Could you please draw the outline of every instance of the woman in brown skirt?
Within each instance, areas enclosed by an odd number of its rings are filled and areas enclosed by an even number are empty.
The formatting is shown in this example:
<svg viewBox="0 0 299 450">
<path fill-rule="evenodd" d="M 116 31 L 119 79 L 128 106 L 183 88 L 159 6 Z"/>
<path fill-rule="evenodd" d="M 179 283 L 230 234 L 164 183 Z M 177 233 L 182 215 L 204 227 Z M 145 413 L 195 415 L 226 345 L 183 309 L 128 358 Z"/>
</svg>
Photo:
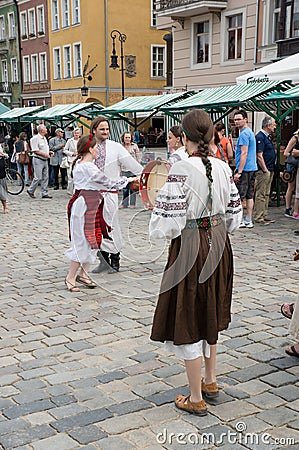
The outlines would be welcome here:
<svg viewBox="0 0 299 450">
<path fill-rule="evenodd" d="M 207 415 L 207 410 L 204 398 L 218 397 L 218 389 L 215 372 L 216 362 L 216 345 L 218 338 L 218 332 L 227 328 L 231 319 L 230 311 L 231 307 L 233 272 L 233 258 L 228 233 L 239 227 L 242 217 L 241 202 L 229 166 L 217 158 L 209 157 L 209 147 L 214 131 L 213 124 L 208 114 L 202 110 L 194 109 L 185 115 L 182 122 L 184 144 L 189 157 L 187 161 L 178 161 L 172 166 L 166 183 L 159 193 L 150 222 L 150 237 L 171 239 L 168 261 L 163 275 L 157 307 L 155 312 L 151 335 L 151 340 L 164 342 L 171 351 L 184 360 L 190 388 L 190 395 L 176 397 L 175 404 L 178 408 L 197 415 Z M 205 373 L 201 381 L 202 357 L 205 361 Z"/>
</svg>

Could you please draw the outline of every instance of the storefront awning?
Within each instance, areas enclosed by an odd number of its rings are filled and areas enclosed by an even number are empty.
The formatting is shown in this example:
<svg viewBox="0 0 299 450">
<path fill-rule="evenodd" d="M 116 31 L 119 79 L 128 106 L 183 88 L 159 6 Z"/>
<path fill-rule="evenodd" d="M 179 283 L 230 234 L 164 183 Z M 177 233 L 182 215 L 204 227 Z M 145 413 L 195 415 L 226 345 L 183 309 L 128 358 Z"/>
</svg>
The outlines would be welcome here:
<svg viewBox="0 0 299 450">
<path fill-rule="evenodd" d="M 70 104 L 59 104 L 52 107 L 43 111 L 41 111 L 31 115 L 31 120 L 42 120 L 50 123 L 57 124 L 61 126 L 66 126 L 71 123 L 75 121 L 81 121 L 79 120 L 81 117 L 91 121 L 95 116 L 100 114 L 103 108 L 101 104 L 97 102 L 92 103 Z"/>
<path fill-rule="evenodd" d="M 295 84 L 299 82 L 299 52 L 276 62 L 272 63 L 260 68 L 238 77 L 236 79 L 237 84 L 248 84 L 267 81 L 278 81 L 289 80 Z"/>
<path fill-rule="evenodd" d="M 10 109 L 4 105 L 4 104 L 0 102 L 0 115 L 8 111 Z"/>
<path fill-rule="evenodd" d="M 179 113 L 194 108 L 202 108 L 208 111 L 222 113 L 225 115 L 231 110 L 237 107 L 243 107 L 247 110 L 255 111 L 260 110 L 254 102 L 256 100 L 260 101 L 266 98 L 272 91 L 283 91 L 287 89 L 291 86 L 291 83 L 287 82 L 270 81 L 272 82 L 255 83 L 244 85 L 223 86 L 216 88 L 208 88 L 190 97 L 171 105 L 161 107 L 161 110 L 167 113 Z"/>
<path fill-rule="evenodd" d="M 113 105 L 103 109 L 102 112 L 103 114 L 109 113 L 109 114 L 146 112 L 150 113 L 159 110 L 160 106 L 171 104 L 188 96 L 192 94 L 191 92 L 182 92 L 178 93 L 172 94 L 167 94 L 152 96 L 143 96 L 129 97 Z"/>
<path fill-rule="evenodd" d="M 44 106 L 36 106 L 32 107 L 28 107 L 14 108 L 5 112 L 4 113 L 0 115 L 0 121 L 9 123 L 18 122 L 24 122 L 28 121 L 28 116 L 29 116 L 34 112 L 40 111 L 41 110 L 45 108 Z"/>
</svg>

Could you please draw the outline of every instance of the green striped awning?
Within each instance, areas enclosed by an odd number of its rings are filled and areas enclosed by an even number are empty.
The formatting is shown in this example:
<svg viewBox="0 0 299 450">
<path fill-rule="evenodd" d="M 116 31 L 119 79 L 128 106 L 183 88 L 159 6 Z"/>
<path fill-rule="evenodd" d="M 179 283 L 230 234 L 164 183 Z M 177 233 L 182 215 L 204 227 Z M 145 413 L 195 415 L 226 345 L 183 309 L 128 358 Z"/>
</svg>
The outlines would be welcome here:
<svg viewBox="0 0 299 450">
<path fill-rule="evenodd" d="M 129 97 L 115 104 L 105 108 L 101 112 L 104 114 L 133 113 L 136 112 L 151 112 L 157 110 L 162 106 L 173 104 L 178 101 L 182 99 L 187 97 L 193 93 L 189 92 L 180 92 L 178 93 L 170 94 L 166 94 L 151 96 L 143 96 Z"/>
<path fill-rule="evenodd" d="M 174 112 L 183 111 L 197 107 L 209 110 L 224 111 L 239 106 L 244 106 L 248 110 L 252 110 L 257 111 L 257 107 L 254 103 L 254 99 L 260 101 L 266 98 L 270 92 L 285 90 L 291 86 L 291 82 L 268 81 L 270 82 L 264 82 L 217 87 L 218 88 L 208 88 L 190 97 L 168 106 L 163 106 L 160 110 L 167 112 L 173 111 Z"/>
<path fill-rule="evenodd" d="M 5 112 L 4 113 L 0 115 L 0 121 L 7 122 L 19 122 L 26 121 L 25 117 L 30 115 L 34 112 L 40 111 L 40 110 L 46 108 L 43 106 L 35 106 L 33 107 L 24 107 L 14 108 Z"/>
<path fill-rule="evenodd" d="M 58 104 L 50 108 L 31 115 L 32 119 L 37 120 L 53 121 L 58 120 L 68 120 L 74 118 L 80 117 L 84 117 L 87 119 L 91 119 L 101 111 L 104 107 L 98 102 L 94 102 L 90 103 L 70 104 Z"/>
<path fill-rule="evenodd" d="M 10 110 L 9 109 L 9 108 L 4 105 L 4 104 L 0 102 L 0 115 Z"/>
</svg>

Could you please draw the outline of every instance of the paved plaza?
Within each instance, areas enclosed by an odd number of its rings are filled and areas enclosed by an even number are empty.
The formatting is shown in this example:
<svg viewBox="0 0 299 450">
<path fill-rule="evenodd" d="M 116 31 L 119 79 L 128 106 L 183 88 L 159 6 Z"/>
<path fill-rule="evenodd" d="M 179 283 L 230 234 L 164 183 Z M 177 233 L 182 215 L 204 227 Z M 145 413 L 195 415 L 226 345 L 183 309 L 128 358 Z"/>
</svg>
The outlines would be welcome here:
<svg viewBox="0 0 299 450">
<path fill-rule="evenodd" d="M 182 361 L 167 353 L 162 345 L 149 340 L 150 328 L 161 277 L 167 254 L 167 247 L 160 242 L 148 243 L 148 225 L 150 213 L 141 208 L 140 198 L 136 210 L 119 210 L 126 245 L 122 255 L 121 272 L 117 274 L 101 274 L 93 276 L 99 287 L 93 290 L 84 288 L 78 293 L 67 292 L 64 282 L 69 263 L 63 252 L 68 248 L 66 209 L 68 199 L 66 191 L 51 191 L 52 200 L 30 199 L 26 193 L 10 198 L 8 215 L 0 213 L 1 233 L 0 293 L 1 297 L 0 326 L 0 448 L 20 450 L 117 449 L 211 449 L 220 447 L 224 450 L 255 449 L 299 449 L 299 398 L 298 359 L 285 355 L 284 346 L 292 342 L 288 335 L 289 321 L 280 314 L 280 304 L 284 301 L 295 300 L 298 289 L 298 265 L 291 256 L 299 243 L 299 237 L 293 233 L 299 226 L 299 222 L 283 217 L 283 207 L 270 209 L 271 216 L 277 220 L 274 224 L 236 231 L 232 237 L 235 260 L 235 274 L 233 304 L 233 318 L 230 328 L 221 334 L 218 349 L 218 380 L 221 390 L 217 404 L 209 404 L 209 414 L 205 417 L 198 417 L 176 410 L 173 400 L 178 393 L 188 393 L 187 381 Z"/>
</svg>

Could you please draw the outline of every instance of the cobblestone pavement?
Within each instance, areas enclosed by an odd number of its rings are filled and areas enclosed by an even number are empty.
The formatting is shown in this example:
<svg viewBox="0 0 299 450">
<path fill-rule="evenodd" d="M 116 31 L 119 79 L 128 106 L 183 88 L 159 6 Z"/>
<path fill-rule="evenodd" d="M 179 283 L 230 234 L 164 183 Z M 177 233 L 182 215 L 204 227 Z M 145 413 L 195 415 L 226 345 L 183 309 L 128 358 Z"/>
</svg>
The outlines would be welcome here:
<svg viewBox="0 0 299 450">
<path fill-rule="evenodd" d="M 64 280 L 68 265 L 64 252 L 68 247 L 66 213 L 67 195 L 62 190 L 53 192 L 53 200 L 31 199 L 25 193 L 11 199 L 9 215 L 0 214 L 1 236 L 0 292 L 1 296 L 0 329 L 0 447 L 6 449 L 33 450 L 102 449 L 209 449 L 221 446 L 222 450 L 299 448 L 298 359 L 287 356 L 283 347 L 291 341 L 288 335 L 289 321 L 279 313 L 281 302 L 295 299 L 298 288 L 298 263 L 293 262 L 292 254 L 299 242 L 293 231 L 299 228 L 298 222 L 283 217 L 283 208 L 271 208 L 271 214 L 276 220 L 275 224 L 237 231 L 232 237 L 236 270 L 234 286 L 233 319 L 229 330 L 221 334 L 218 352 L 218 381 L 222 391 L 216 405 L 209 405 L 209 414 L 202 418 L 180 412 L 173 405 L 175 394 L 187 392 L 187 381 L 182 362 L 165 352 L 164 347 L 149 340 L 151 322 L 167 249 L 148 243 L 147 232 L 150 213 L 141 209 L 120 211 L 126 245 L 122 259 L 122 271 L 118 274 L 93 276 L 99 287 L 93 290 L 83 289 L 78 294 L 66 291 Z"/>
</svg>

